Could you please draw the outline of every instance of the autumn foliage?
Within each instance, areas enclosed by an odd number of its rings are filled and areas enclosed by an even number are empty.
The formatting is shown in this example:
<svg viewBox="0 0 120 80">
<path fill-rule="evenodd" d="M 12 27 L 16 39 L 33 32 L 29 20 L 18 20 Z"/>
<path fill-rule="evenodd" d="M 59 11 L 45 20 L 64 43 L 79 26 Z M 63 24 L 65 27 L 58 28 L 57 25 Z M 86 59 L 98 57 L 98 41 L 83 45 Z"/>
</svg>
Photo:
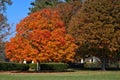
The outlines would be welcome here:
<svg viewBox="0 0 120 80">
<path fill-rule="evenodd" d="M 28 16 L 21 21 L 16 27 L 16 32 L 17 32 L 16 36 L 11 39 L 6 45 L 6 54 L 7 58 L 8 58 L 12 61 L 22 62 L 24 60 L 30 61 L 32 60 L 36 62 L 38 61 L 41 62 L 65 62 L 72 61 L 74 60 L 75 50 L 77 47 L 74 42 L 74 39 L 70 36 L 72 35 L 67 34 L 65 28 L 63 21 L 60 18 L 57 11 L 50 9 L 43 9 L 43 10 L 33 13 Z"/>
</svg>

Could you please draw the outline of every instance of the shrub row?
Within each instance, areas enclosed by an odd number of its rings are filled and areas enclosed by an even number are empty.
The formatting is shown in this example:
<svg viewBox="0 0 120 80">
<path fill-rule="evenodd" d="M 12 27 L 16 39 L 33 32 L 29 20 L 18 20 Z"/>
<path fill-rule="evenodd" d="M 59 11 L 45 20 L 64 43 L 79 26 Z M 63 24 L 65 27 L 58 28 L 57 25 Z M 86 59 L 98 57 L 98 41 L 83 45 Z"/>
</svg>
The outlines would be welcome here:
<svg viewBox="0 0 120 80">
<path fill-rule="evenodd" d="M 64 71 L 68 68 L 68 64 L 64 63 L 41 63 L 40 66 L 41 71 L 54 71 L 59 72 Z M 32 69 L 36 70 L 37 66 L 36 64 L 29 64 L 30 69 Z"/>
<path fill-rule="evenodd" d="M 46 70 L 59 71 L 65 71 L 68 67 L 68 65 L 64 63 L 45 63 L 41 65 L 41 70 Z"/>
<path fill-rule="evenodd" d="M 86 70 L 100 70 L 101 68 L 101 63 L 69 63 L 69 68 L 77 69 Z M 106 65 L 106 70 L 120 70 L 120 64 L 108 64 L 110 65 Z"/>
<path fill-rule="evenodd" d="M 15 70 L 22 71 L 27 71 L 29 69 L 29 65 L 25 64 L 12 63 L 0 63 L 0 71 L 11 71 Z"/>
<path fill-rule="evenodd" d="M 82 63 L 68 63 L 69 67 L 70 68 L 79 69 L 83 69 L 84 68 L 84 64 Z"/>
<path fill-rule="evenodd" d="M 38 64 L 26 64 L 12 63 L 0 63 L 0 71 L 11 71 L 15 70 L 20 71 L 28 71 L 30 69 L 34 69 L 32 70 L 36 71 L 37 65 Z M 64 71 L 68 68 L 68 64 L 64 63 L 41 63 L 40 65 L 41 71 L 56 71 L 57 72 Z"/>
<path fill-rule="evenodd" d="M 85 63 L 84 65 L 84 69 L 89 70 L 100 70 L 101 68 L 101 64 L 99 63 Z"/>
<path fill-rule="evenodd" d="M 91 70 L 96 70 L 101 69 L 101 64 L 95 63 L 88 63 L 82 64 L 78 63 L 80 64 L 76 63 L 72 63 L 68 64 L 64 63 L 41 63 L 40 66 L 41 71 L 50 71 L 54 72 L 52 71 L 58 72 L 65 71 L 69 68 L 83 69 L 86 70 L 90 69 Z M 11 71 L 15 70 L 22 71 L 28 71 L 30 69 L 34 71 L 36 71 L 37 67 L 37 64 L 25 64 L 11 63 L 0 63 L 0 71 Z M 110 70 L 120 70 L 120 64 L 117 68 L 116 65 L 109 65 L 105 67 L 107 68 L 105 69 Z"/>
</svg>

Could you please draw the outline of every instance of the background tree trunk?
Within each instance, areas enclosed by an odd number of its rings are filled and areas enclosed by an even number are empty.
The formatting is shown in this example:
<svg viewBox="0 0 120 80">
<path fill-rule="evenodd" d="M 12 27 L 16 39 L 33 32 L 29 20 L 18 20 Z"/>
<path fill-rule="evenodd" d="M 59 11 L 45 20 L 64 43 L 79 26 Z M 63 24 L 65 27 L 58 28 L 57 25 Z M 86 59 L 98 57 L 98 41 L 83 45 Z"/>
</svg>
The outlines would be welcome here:
<svg viewBox="0 0 120 80">
<path fill-rule="evenodd" d="M 101 67 L 102 70 L 106 70 L 106 60 L 104 56 L 101 61 L 102 62 Z"/>
</svg>

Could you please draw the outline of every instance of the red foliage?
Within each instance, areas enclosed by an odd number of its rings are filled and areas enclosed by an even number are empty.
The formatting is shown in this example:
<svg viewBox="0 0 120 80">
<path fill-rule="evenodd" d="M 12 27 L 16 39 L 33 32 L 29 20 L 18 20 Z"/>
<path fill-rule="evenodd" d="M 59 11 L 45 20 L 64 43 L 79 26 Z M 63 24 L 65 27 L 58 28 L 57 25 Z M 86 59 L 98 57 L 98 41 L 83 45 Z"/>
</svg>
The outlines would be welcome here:
<svg viewBox="0 0 120 80">
<path fill-rule="evenodd" d="M 11 39 L 11 41 L 7 43 L 6 48 L 6 54 L 9 59 L 13 61 L 23 61 L 24 59 L 28 61 L 34 60 L 32 61 L 49 62 L 62 62 L 73 61 L 74 59 L 75 52 L 74 52 L 77 47 L 74 42 L 74 40 L 70 35 L 66 33 L 64 26 L 64 24 L 60 18 L 57 12 L 57 11 L 50 9 L 43 9 L 43 10 L 36 12 L 32 14 L 31 14 L 20 22 L 17 26 L 17 33 L 15 37 Z"/>
</svg>

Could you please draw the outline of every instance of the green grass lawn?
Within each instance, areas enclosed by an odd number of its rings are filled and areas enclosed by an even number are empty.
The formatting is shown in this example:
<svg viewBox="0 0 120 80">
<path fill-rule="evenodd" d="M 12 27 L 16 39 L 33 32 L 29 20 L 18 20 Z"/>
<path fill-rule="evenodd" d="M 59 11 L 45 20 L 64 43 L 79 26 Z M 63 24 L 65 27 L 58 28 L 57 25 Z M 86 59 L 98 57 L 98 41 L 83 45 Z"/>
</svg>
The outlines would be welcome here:
<svg viewBox="0 0 120 80">
<path fill-rule="evenodd" d="M 6 73 L 7 72 L 3 73 L 0 73 L 0 80 L 120 80 L 120 71 L 79 71 L 75 72 L 68 72 L 54 73 L 8 73 L 10 72 Z"/>
</svg>

